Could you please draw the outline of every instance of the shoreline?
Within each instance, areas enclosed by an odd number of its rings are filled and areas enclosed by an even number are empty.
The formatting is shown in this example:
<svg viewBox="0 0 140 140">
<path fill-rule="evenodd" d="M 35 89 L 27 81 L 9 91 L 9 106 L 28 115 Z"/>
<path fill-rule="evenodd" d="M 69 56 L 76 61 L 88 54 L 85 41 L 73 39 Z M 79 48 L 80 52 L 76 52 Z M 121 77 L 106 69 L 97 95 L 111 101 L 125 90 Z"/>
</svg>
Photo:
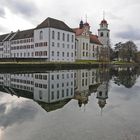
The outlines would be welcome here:
<svg viewBox="0 0 140 140">
<path fill-rule="evenodd" d="M 0 72 L 4 72 L 17 71 L 31 71 L 35 70 L 33 71 L 50 70 L 69 70 L 80 69 L 84 69 L 101 68 L 120 67 L 124 67 L 139 66 L 139 64 L 135 63 L 123 63 L 117 64 L 105 62 L 68 62 L 70 63 L 62 62 L 0 62 Z"/>
</svg>

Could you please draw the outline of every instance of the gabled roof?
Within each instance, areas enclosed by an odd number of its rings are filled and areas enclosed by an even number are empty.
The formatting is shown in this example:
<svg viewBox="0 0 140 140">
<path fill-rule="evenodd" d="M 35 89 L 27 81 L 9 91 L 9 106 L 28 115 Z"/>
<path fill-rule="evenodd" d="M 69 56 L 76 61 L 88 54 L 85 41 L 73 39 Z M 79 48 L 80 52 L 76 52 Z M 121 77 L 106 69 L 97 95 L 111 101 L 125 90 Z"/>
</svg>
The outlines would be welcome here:
<svg viewBox="0 0 140 140">
<path fill-rule="evenodd" d="M 94 43 L 97 44 L 102 45 L 100 41 L 99 40 L 97 35 L 90 34 L 90 43 Z M 84 28 L 80 29 L 81 28 L 74 28 L 73 31 L 75 32 L 76 36 L 78 36 L 82 35 L 83 31 L 84 33 Z"/>
<path fill-rule="evenodd" d="M 97 44 L 102 45 L 102 44 L 99 40 L 97 35 L 95 35 L 91 34 L 90 37 L 90 43 L 94 43 Z"/>
<path fill-rule="evenodd" d="M 8 36 L 3 40 L 5 41 L 9 41 L 9 40 L 15 33 L 16 32 L 12 32 L 8 34 Z"/>
<path fill-rule="evenodd" d="M 32 38 L 34 34 L 34 29 L 30 29 L 28 30 L 18 31 L 14 37 L 11 39 L 14 40 L 27 38 Z"/>
<path fill-rule="evenodd" d="M 73 30 L 67 25 L 62 21 L 48 17 L 47 19 L 46 19 L 40 24 L 36 27 L 36 29 L 47 28 L 53 28 L 60 29 L 66 31 L 73 32 Z"/>
<path fill-rule="evenodd" d="M 73 31 L 75 32 L 76 36 L 82 35 L 83 31 L 84 33 L 84 28 L 80 29 L 81 28 L 74 28 Z"/>
<path fill-rule="evenodd" d="M 5 38 L 6 36 L 7 38 L 8 34 L 3 34 L 5 35 L 0 35 L 0 42 L 2 42 Z"/>
</svg>

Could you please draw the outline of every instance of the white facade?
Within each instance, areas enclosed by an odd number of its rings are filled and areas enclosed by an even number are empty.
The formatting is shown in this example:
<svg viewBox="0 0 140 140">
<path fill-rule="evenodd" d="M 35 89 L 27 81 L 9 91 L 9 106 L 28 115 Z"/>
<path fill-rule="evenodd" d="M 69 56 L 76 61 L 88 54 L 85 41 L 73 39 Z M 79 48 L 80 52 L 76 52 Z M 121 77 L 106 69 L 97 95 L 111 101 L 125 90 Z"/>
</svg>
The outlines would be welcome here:
<svg viewBox="0 0 140 140">
<path fill-rule="evenodd" d="M 33 38 L 24 38 L 26 39 L 22 39 L 12 40 L 11 43 L 11 56 L 9 57 L 14 58 L 34 58 L 34 45 Z"/>
<path fill-rule="evenodd" d="M 108 24 L 106 20 L 104 19 L 103 19 L 100 24 L 100 29 L 98 29 L 98 34 L 100 42 L 102 43 L 104 48 L 106 48 L 110 47 L 110 30 L 108 28 Z"/>
<path fill-rule="evenodd" d="M 50 61 L 73 61 L 71 62 L 75 61 L 75 55 L 74 57 L 75 49 L 75 35 L 74 33 L 61 30 L 53 28 L 51 28 L 50 31 Z"/>
<path fill-rule="evenodd" d="M 75 60 L 75 33 L 63 22 L 55 19 L 49 18 L 47 18 L 47 19 L 34 29 L 27 30 L 23 31 L 18 31 L 14 33 L 7 34 L 4 38 L 2 34 L 0 37 L 0 58 L 38 58 L 42 59 L 43 58 L 47 61 L 59 61 L 74 62 Z"/>
<path fill-rule="evenodd" d="M 92 34 L 90 30 L 90 27 L 88 23 L 83 24 L 83 21 L 81 21 L 79 27 L 79 28 L 72 29 L 75 31 L 76 37 L 76 45 L 75 54 L 76 58 L 74 59 L 79 60 L 99 60 L 99 57 L 100 49 L 102 46 L 102 45 L 98 39 L 98 36 Z"/>
<path fill-rule="evenodd" d="M 33 98 L 34 100 L 43 102 L 48 103 L 52 103 L 67 99 L 70 99 L 74 97 L 74 72 L 73 70 L 69 70 L 69 71 L 53 72 L 43 73 L 25 74 L 0 74 L 0 83 L 6 91 L 7 92 L 13 94 L 13 92 L 16 96 L 16 92 L 15 89 L 31 92 L 33 93 Z"/>
</svg>

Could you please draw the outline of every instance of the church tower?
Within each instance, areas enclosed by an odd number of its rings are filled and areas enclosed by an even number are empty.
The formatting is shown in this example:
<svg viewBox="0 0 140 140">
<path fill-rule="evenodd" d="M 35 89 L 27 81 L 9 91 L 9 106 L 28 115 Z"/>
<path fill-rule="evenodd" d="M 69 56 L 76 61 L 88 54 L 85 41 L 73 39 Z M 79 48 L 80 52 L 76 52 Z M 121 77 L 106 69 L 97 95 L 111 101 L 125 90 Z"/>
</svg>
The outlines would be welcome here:
<svg viewBox="0 0 140 140">
<path fill-rule="evenodd" d="M 98 87 L 97 92 L 97 97 L 96 97 L 98 100 L 98 104 L 101 109 L 101 115 L 102 113 L 102 109 L 105 107 L 106 103 L 106 99 L 108 99 L 108 82 L 104 82 Z"/>
<path fill-rule="evenodd" d="M 107 21 L 103 18 L 103 19 L 100 24 L 100 29 L 98 29 L 98 36 L 99 40 L 103 45 L 103 47 L 110 47 L 110 30 L 108 29 L 108 25 Z"/>
</svg>

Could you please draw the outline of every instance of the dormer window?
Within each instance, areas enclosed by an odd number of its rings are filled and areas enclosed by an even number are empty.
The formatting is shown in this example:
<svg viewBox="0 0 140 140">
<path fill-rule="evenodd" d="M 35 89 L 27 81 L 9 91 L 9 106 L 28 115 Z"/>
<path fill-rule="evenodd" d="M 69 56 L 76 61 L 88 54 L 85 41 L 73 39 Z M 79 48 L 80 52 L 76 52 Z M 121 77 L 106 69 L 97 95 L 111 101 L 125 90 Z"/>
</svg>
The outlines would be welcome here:
<svg viewBox="0 0 140 140">
<path fill-rule="evenodd" d="M 43 38 L 43 31 L 40 31 L 39 39 L 42 40 Z"/>
</svg>

